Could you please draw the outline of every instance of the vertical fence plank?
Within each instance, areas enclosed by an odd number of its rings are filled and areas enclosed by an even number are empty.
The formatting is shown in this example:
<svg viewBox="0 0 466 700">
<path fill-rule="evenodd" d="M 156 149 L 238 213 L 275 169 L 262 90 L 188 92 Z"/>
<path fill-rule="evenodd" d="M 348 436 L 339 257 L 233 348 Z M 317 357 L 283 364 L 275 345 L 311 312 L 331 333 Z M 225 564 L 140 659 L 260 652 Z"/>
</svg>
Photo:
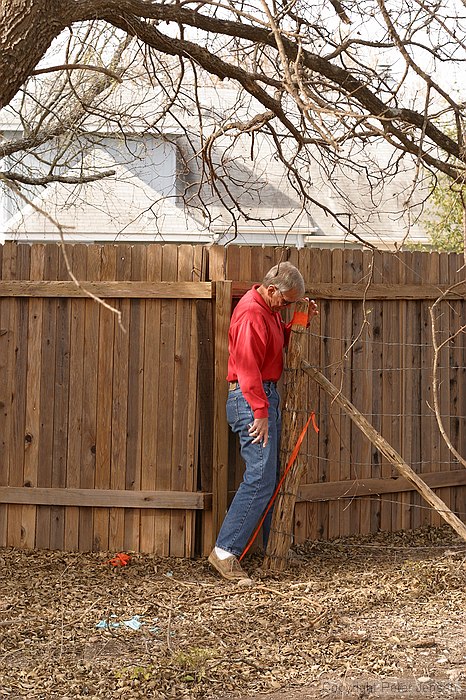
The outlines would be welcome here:
<svg viewBox="0 0 466 700">
<path fill-rule="evenodd" d="M 124 299 L 113 302 L 121 312 L 123 329 L 116 324 L 115 328 L 113 366 L 112 437 L 111 452 L 111 489 L 125 489 L 126 481 L 127 436 L 128 426 L 128 378 L 129 340 L 132 330 L 130 324 L 130 299 Z M 120 508 L 111 508 L 109 518 L 109 548 L 114 551 L 121 550 L 124 546 L 125 532 L 124 534 L 125 519 L 124 510 Z M 129 280 L 131 276 L 131 264 L 132 246 L 125 244 L 118 247 L 117 252 L 116 268 L 117 280 Z"/>
<path fill-rule="evenodd" d="M 460 333 L 451 340 L 449 361 L 450 373 L 450 409 L 451 417 L 449 423 L 450 434 L 453 446 L 462 455 L 465 437 L 464 416 L 466 415 L 464 381 L 465 381 L 466 367 L 463 357 L 464 347 L 464 334 Z M 450 334 L 452 337 L 464 322 L 464 300 L 451 300 L 449 307 L 449 328 Z M 454 283 L 464 278 L 463 264 L 464 260 L 462 256 L 450 254 L 448 258 L 448 279 L 450 283 Z M 463 521 L 466 517 L 466 512 L 463 499 L 464 487 L 459 487 L 451 490 L 451 507 Z M 443 469 L 448 470 L 452 468 L 452 456 L 449 452 L 447 461 Z"/>
<path fill-rule="evenodd" d="M 417 473 L 421 470 L 422 456 L 422 433 L 421 418 L 423 411 L 421 400 L 422 383 L 430 381 L 429 374 L 424 373 L 429 364 L 424 358 L 429 351 L 424 333 L 421 328 L 421 313 L 422 301 L 416 300 L 411 303 L 410 319 L 412 340 L 412 352 L 410 364 L 412 368 L 412 375 L 411 390 L 408 409 L 413 418 L 412 422 L 410 439 L 411 447 L 411 463 L 413 468 Z M 411 492 L 410 497 L 410 509 L 409 528 L 414 528 L 420 526 L 420 509 L 421 501 L 417 492 Z M 422 254 L 416 251 L 412 255 L 412 267 L 415 275 L 414 279 L 419 283 L 423 281 L 422 272 Z"/>
<path fill-rule="evenodd" d="M 454 352 L 454 340 L 446 343 L 440 354 L 440 365 L 438 374 L 439 382 L 439 399 L 440 411 L 447 435 L 452 439 L 451 424 L 451 416 L 454 411 L 456 394 L 454 362 L 451 356 Z M 446 442 L 441 434 L 433 413 L 433 397 L 431 396 L 425 408 L 429 412 L 430 424 L 430 433 L 432 437 L 432 465 L 429 471 L 448 471 L 454 468 L 451 455 Z M 454 307 L 450 301 L 444 301 L 441 305 L 441 312 L 439 320 L 440 337 L 442 342 L 446 340 L 452 335 L 451 314 Z M 440 253 L 438 257 L 438 265 L 430 272 L 438 281 L 450 278 L 449 253 Z M 448 507 L 452 507 L 452 495 L 450 487 L 438 490 L 438 495 Z M 442 524 L 442 519 L 435 511 L 431 510 L 430 515 L 426 512 L 423 521 L 436 526 Z M 429 310 L 431 303 L 426 304 L 426 337 L 430 338 L 430 314 Z M 431 350 L 430 363 L 433 364 L 433 350 Z"/>
<path fill-rule="evenodd" d="M 0 404 L 2 408 L 2 426 L 0 448 L 0 483 L 7 486 L 9 482 L 9 468 L 11 460 L 12 402 L 14 374 L 11 368 L 14 367 L 14 358 L 15 336 L 14 332 L 15 314 L 15 300 L 11 298 L 1 299 L 1 304 L 0 361 L 1 374 L 0 379 Z M 1 275 L 4 280 L 14 279 L 16 272 L 16 257 L 17 247 L 10 241 L 3 246 Z M 0 545 L 5 547 L 8 543 L 8 523 L 9 505 L 0 505 Z"/>
<path fill-rule="evenodd" d="M 312 320 L 309 331 L 308 352 L 308 361 L 315 366 L 322 367 L 321 351 L 322 349 L 321 336 L 322 302 L 319 298 L 315 299 L 319 309 L 319 315 Z M 319 451 L 319 435 L 312 431 L 306 437 L 306 446 L 308 458 L 307 483 L 319 483 L 320 464 Z M 306 505 L 306 526 L 303 532 L 299 536 L 299 541 L 310 539 L 318 539 L 319 535 L 318 530 L 318 513 L 320 508 L 319 504 L 310 503 Z M 320 280 L 321 269 L 319 257 L 306 249 L 302 254 L 305 261 L 304 270 L 306 274 L 306 280 L 310 286 Z M 308 411 L 314 410 L 316 417 L 316 422 L 321 425 L 321 418 L 322 414 L 319 389 L 314 382 L 307 381 L 307 395 L 308 401 L 306 407 Z"/>
<path fill-rule="evenodd" d="M 55 410 L 54 412 L 55 389 L 56 324 L 58 304 L 55 298 L 44 300 L 44 306 L 42 332 L 42 361 L 40 386 L 41 390 L 40 411 L 41 420 L 40 425 L 41 436 L 40 440 L 37 485 L 41 487 L 52 487 L 53 442 Z M 51 507 L 39 505 L 37 509 L 36 526 L 36 547 L 41 548 L 50 548 L 51 522 Z M 44 251 L 45 255 L 44 266 L 44 278 L 50 280 L 56 280 L 58 276 L 59 254 L 59 247 L 55 244 L 47 244 Z"/>
<path fill-rule="evenodd" d="M 13 342 L 10 346 L 10 362 L 9 366 L 12 376 L 10 438 L 9 461 L 9 484 L 20 487 L 23 483 L 24 463 L 25 429 L 25 408 L 27 388 L 27 342 L 28 320 L 28 304 L 27 299 L 13 299 L 12 314 L 10 318 L 10 327 L 13 333 Z M 22 505 L 9 505 L 8 510 L 8 543 L 13 546 L 21 546 L 22 540 Z M 16 260 L 14 275 L 16 279 L 28 279 L 30 270 L 30 246 L 18 245 L 16 252 Z"/>
<path fill-rule="evenodd" d="M 178 438 L 173 433 L 175 364 L 176 302 L 170 299 L 164 299 L 161 303 L 160 332 L 160 375 L 164 380 L 159 384 L 158 405 L 158 434 L 157 457 L 157 489 L 164 490 L 170 490 L 173 441 Z M 164 555 L 170 554 L 170 529 L 171 515 L 169 510 L 160 510 L 157 514 L 157 521 L 155 534 L 157 551 Z M 177 248 L 173 245 L 165 245 L 163 249 L 162 262 L 162 281 L 175 281 L 177 274 Z"/>
<path fill-rule="evenodd" d="M 214 296 L 211 303 L 200 302 L 200 314 L 198 320 L 200 351 L 200 384 L 199 401 L 201 409 L 200 414 L 200 437 L 199 454 L 202 489 L 213 493 L 214 489 L 215 439 L 215 391 L 216 387 L 215 366 L 215 318 L 216 300 Z M 206 264 L 206 272 L 208 279 L 214 282 L 225 280 L 226 276 L 230 274 L 231 256 L 234 249 L 214 247 L 208 250 Z M 214 502 L 211 510 L 202 514 L 202 554 L 208 555 L 216 538 L 217 532 L 217 522 L 214 518 L 216 507 Z M 225 421 L 226 436 L 229 443 L 227 449 L 234 445 L 229 434 L 229 428 Z M 233 458 L 230 462 L 227 454 L 227 463 L 233 473 L 236 459 L 236 451 Z M 201 408 L 206 400 L 208 408 L 205 413 Z M 202 446 L 207 442 L 209 446 L 207 453 Z M 241 279 L 239 272 L 233 279 Z M 226 261 L 228 257 L 228 269 L 226 269 Z M 203 349 L 207 345 L 207 352 Z M 226 372 L 223 381 L 226 379 Z"/>
<path fill-rule="evenodd" d="M 117 324 L 115 312 L 101 306 L 99 310 L 99 327 L 97 365 L 97 383 L 96 412 L 97 418 L 95 444 L 95 487 L 101 489 L 109 489 L 111 484 L 112 415 L 113 397 L 113 363 L 114 359 L 113 350 Z M 92 513 L 93 519 L 93 530 L 92 545 L 94 549 L 105 551 L 109 549 L 109 508 L 95 508 Z M 116 280 L 116 266 L 117 246 L 102 246 L 100 264 L 100 280 Z M 114 300 L 106 300 L 113 306 Z"/>
<path fill-rule="evenodd" d="M 228 437 L 229 431 L 225 411 L 228 389 L 225 379 L 227 373 L 228 353 L 227 346 L 224 339 L 227 338 L 231 312 L 231 281 L 217 281 L 215 285 L 215 317 L 214 384 L 215 388 L 214 401 L 214 408 L 213 495 L 213 526 L 214 538 L 217 535 L 227 509 L 228 483 Z"/>
<path fill-rule="evenodd" d="M 342 338 L 341 389 L 344 395 L 351 395 L 351 389 L 353 374 L 352 362 L 353 328 L 353 312 L 354 302 L 350 300 L 342 302 L 342 326 L 340 334 Z M 340 480 L 351 482 L 357 477 L 357 468 L 355 469 L 351 451 L 351 421 L 345 413 L 340 410 Z M 341 531 L 351 535 L 359 529 L 360 511 L 360 502 L 343 500 L 339 503 Z M 343 250 L 341 278 L 343 283 L 353 283 L 358 274 L 355 270 L 355 250 Z"/>
<path fill-rule="evenodd" d="M 30 298 L 29 304 L 27 351 L 27 378 L 25 438 L 24 451 L 24 485 L 28 487 L 37 487 L 37 478 L 39 454 L 40 426 L 41 369 L 42 361 L 41 353 L 42 337 L 43 313 L 43 300 L 39 298 Z M 22 510 L 22 537 L 21 546 L 28 548 L 34 548 L 36 539 L 36 518 L 37 508 L 33 505 L 23 505 Z M 38 244 L 31 248 L 30 280 L 43 280 L 44 272 L 44 245 Z"/>
<path fill-rule="evenodd" d="M 402 347 L 402 365 L 403 369 L 402 386 L 402 400 L 403 412 L 401 454 L 408 464 L 416 469 L 413 463 L 413 444 L 412 440 L 414 424 L 417 419 L 414 414 L 415 410 L 413 403 L 415 381 L 413 360 L 420 353 L 417 344 L 417 334 L 413 320 L 416 302 L 412 300 L 404 300 L 400 304 L 401 337 L 404 341 Z M 411 519 L 411 492 L 398 494 L 399 506 L 397 518 L 394 524 L 396 529 L 410 528 Z M 416 282 L 417 274 L 414 264 L 413 253 L 407 252 L 403 257 L 403 263 L 401 277 L 401 284 L 411 284 Z"/>
<path fill-rule="evenodd" d="M 372 354 L 373 369 L 372 400 L 372 418 L 375 429 L 380 433 L 382 425 L 381 417 L 383 412 L 382 392 L 383 370 L 383 303 L 378 300 L 372 303 L 371 322 Z M 373 251 L 372 264 L 372 282 L 377 285 L 383 281 L 382 254 L 378 251 Z M 379 498 L 374 497 L 371 502 L 371 532 L 375 532 L 381 528 L 381 503 Z M 378 450 L 371 446 L 371 455 L 372 477 L 376 478 L 381 477 L 382 466 L 381 461 L 381 456 Z"/>
<path fill-rule="evenodd" d="M 70 304 L 70 347 L 69 370 L 68 423 L 68 429 L 66 481 L 66 488 L 78 488 L 80 484 L 80 474 L 82 459 L 83 389 L 87 379 L 84 375 L 85 319 L 85 299 L 71 299 Z M 67 551 L 75 551 L 79 549 L 79 507 L 69 507 L 65 509 L 64 546 Z M 72 266 L 73 273 L 80 282 L 86 279 L 87 269 L 87 246 L 77 245 L 73 247 Z"/>
<path fill-rule="evenodd" d="M 353 372 L 351 392 L 354 404 L 368 420 L 372 421 L 372 389 L 374 378 L 374 373 L 372 363 L 372 354 L 370 350 L 372 317 L 370 303 L 364 298 L 362 301 L 354 303 L 353 316 L 353 339 L 352 360 Z M 357 480 L 370 478 L 372 470 L 371 465 L 371 447 L 369 441 L 364 439 L 362 434 L 353 423 L 351 429 L 351 456 L 354 475 Z M 372 252 L 355 251 L 354 260 L 354 274 L 353 281 L 361 283 L 369 289 L 372 261 Z M 371 498 L 359 499 L 359 526 L 358 531 L 365 534 L 370 532 L 371 526 Z M 356 511 L 353 516 L 355 521 L 357 516 Z"/>
<path fill-rule="evenodd" d="M 142 413 L 142 461 L 141 488 L 145 490 L 155 490 L 157 485 L 156 474 L 157 464 L 158 424 L 158 400 L 160 380 L 160 333 L 161 301 L 156 299 L 148 299 L 145 303 L 144 383 L 144 389 Z M 141 514 L 140 526 L 141 530 L 140 537 L 141 551 L 146 552 L 156 552 L 156 545 L 155 530 L 158 516 L 154 509 L 145 509 Z M 162 248 L 157 245 L 150 245 L 147 250 L 147 281 L 157 281 L 161 279 L 162 259 Z"/>
<path fill-rule="evenodd" d="M 192 481 L 193 461 L 194 457 L 190 448 L 193 428 L 192 420 L 196 409 L 196 394 L 192 393 L 197 383 L 195 366 L 191 362 L 196 346 L 196 328 L 192 326 L 191 302 L 187 300 L 178 300 L 176 304 L 174 396 L 173 411 L 173 441 L 171 465 L 171 490 L 185 490 Z M 170 553 L 174 556 L 186 556 L 186 511 L 172 511 L 170 529 Z M 189 280 L 192 275 L 193 263 L 191 246 L 183 245 L 178 247 L 177 281 Z M 186 402 L 187 395 L 193 398 Z"/>
<path fill-rule="evenodd" d="M 345 347 L 344 336 L 344 316 L 343 309 L 344 303 L 341 299 L 332 304 L 329 321 L 330 351 L 328 357 L 328 377 L 335 386 L 342 388 L 344 379 L 344 369 L 343 360 Z M 341 476 L 340 470 L 341 460 L 341 448 L 342 444 L 341 435 L 342 413 L 340 407 L 334 402 L 329 403 L 328 450 L 328 477 L 330 481 L 339 481 Z M 342 503 L 337 501 L 329 504 L 329 511 L 328 534 L 330 538 L 337 537 L 341 530 Z M 343 282 L 343 249 L 334 249 L 331 255 L 331 281 L 335 284 Z"/>
<path fill-rule="evenodd" d="M 330 403 L 328 395 L 320 389 L 320 414 L 319 421 L 320 425 L 319 442 L 319 482 L 330 482 L 330 473 L 329 469 L 330 459 L 329 434 L 331 424 L 330 417 Z M 320 312 L 321 316 L 321 361 L 324 373 L 331 372 L 330 348 L 332 337 L 331 325 L 332 305 L 328 299 L 322 301 Z M 318 503 L 317 515 L 318 521 L 317 530 L 319 538 L 327 539 L 329 535 L 329 520 L 330 504 L 326 502 Z M 327 281 L 331 279 L 331 250 L 321 250 L 320 281 Z"/>
<path fill-rule="evenodd" d="M 419 456 L 419 463 L 415 468 L 418 473 L 441 470 L 442 439 L 433 419 L 433 347 L 431 333 L 430 307 L 433 301 L 420 302 L 420 352 L 416 363 L 420 368 L 419 395 L 419 416 L 421 439 L 421 444 Z M 421 257 L 420 277 L 424 283 L 438 283 L 442 278 L 440 274 L 440 256 L 436 251 Z M 413 510 L 413 523 L 416 527 L 434 522 L 439 526 L 441 519 L 415 494 L 416 506 Z M 442 397 L 449 393 L 449 382 L 447 377 L 446 385 L 442 380 L 445 375 L 445 358 L 448 353 L 442 352 L 439 373 L 441 391 L 439 396 L 440 400 L 441 410 L 446 408 Z M 443 331 L 448 331 L 448 323 L 445 324 L 445 311 L 448 319 L 448 305 L 442 305 L 439 321 L 440 335 L 443 339 Z M 445 413 L 449 416 L 449 407 Z"/>
<path fill-rule="evenodd" d="M 295 505 L 295 512 L 293 534 L 293 543 L 302 543 L 307 539 L 308 523 L 308 514 L 309 508 L 307 503 L 298 501 Z M 303 442 L 300 452 L 302 456 L 303 466 L 303 470 L 302 483 L 311 483 L 313 479 L 311 461 L 311 443 L 308 432 Z M 297 266 L 303 277 L 307 289 L 309 284 L 312 280 L 311 276 L 310 265 L 311 259 L 300 250 L 297 262 Z M 306 376 L 302 385 L 300 406 L 298 410 L 305 416 L 312 401 L 309 393 L 310 389 L 310 383 Z M 310 360 L 309 347 L 309 342 L 310 332 L 306 330 L 306 341 L 303 345 L 303 356 L 305 360 Z M 312 328 L 316 329 L 314 323 Z"/>
<path fill-rule="evenodd" d="M 52 474 L 51 485 L 55 488 L 62 488 L 66 487 L 67 449 L 69 417 L 68 413 L 69 403 L 70 372 L 70 336 L 71 314 L 71 300 L 66 298 L 58 298 L 57 303 L 55 359 L 55 374 L 53 440 Z M 51 549 L 64 549 L 65 519 L 65 507 L 59 506 L 52 506 L 50 515 L 51 519 L 50 545 Z M 58 261 L 58 279 L 66 281 L 69 277 L 62 248 L 60 246 Z M 66 245 L 66 253 L 72 267 L 73 247 Z"/>
<path fill-rule="evenodd" d="M 84 374 L 82 428 L 81 455 L 81 475 L 80 484 L 82 488 L 94 488 L 95 482 L 97 414 L 97 392 L 99 327 L 100 309 L 98 304 L 90 299 L 86 299 L 84 305 L 85 320 L 84 335 Z M 79 550 L 87 551 L 95 549 L 93 509 L 89 507 L 81 507 L 79 515 Z M 98 280 L 100 275 L 101 255 L 100 246 L 90 246 L 87 251 L 87 279 Z"/>
<path fill-rule="evenodd" d="M 464 449 L 466 434 L 465 418 L 466 414 L 466 345 L 464 333 L 459 333 L 454 342 L 456 389 L 457 404 L 453 420 L 452 435 L 456 437 L 455 445 L 460 454 L 464 454 Z M 451 284 L 466 279 L 466 274 L 464 266 L 464 258 L 462 254 L 450 255 L 450 269 L 449 280 Z M 466 314 L 466 299 L 460 299 L 451 306 L 451 333 L 455 332 L 463 325 Z M 456 487 L 452 496 L 452 505 L 461 519 L 466 521 L 466 487 Z"/>
<path fill-rule="evenodd" d="M 126 458 L 126 488 L 132 490 L 141 490 L 141 474 L 142 452 L 141 436 L 142 414 L 144 383 L 144 302 L 140 299 L 131 299 L 130 304 L 130 316 L 128 380 L 128 416 Z M 125 528 L 124 550 L 138 551 L 140 547 L 140 509 L 126 509 L 124 513 Z M 137 280 L 145 279 L 147 274 L 146 251 L 145 246 L 135 245 L 132 249 L 131 272 L 131 280 Z"/>
</svg>

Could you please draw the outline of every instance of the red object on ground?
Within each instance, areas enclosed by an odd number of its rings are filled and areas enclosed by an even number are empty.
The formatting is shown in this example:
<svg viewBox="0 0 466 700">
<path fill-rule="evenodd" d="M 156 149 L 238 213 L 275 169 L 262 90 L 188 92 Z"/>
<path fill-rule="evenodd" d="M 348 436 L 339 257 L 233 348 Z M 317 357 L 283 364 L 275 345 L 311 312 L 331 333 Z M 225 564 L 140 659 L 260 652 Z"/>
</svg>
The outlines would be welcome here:
<svg viewBox="0 0 466 700">
<path fill-rule="evenodd" d="M 131 556 L 125 553 L 120 552 L 115 555 L 116 556 L 109 560 L 103 563 L 114 565 L 112 566 L 125 566 L 130 563 L 131 557 Z"/>
</svg>

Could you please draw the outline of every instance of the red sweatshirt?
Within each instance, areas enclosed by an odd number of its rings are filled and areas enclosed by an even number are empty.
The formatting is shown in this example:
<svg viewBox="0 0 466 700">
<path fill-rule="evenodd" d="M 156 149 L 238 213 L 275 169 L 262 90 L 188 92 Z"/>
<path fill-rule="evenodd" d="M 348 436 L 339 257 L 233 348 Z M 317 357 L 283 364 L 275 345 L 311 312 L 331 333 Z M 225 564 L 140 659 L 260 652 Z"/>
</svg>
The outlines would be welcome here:
<svg viewBox="0 0 466 700">
<path fill-rule="evenodd" d="M 256 290 L 260 285 L 256 285 L 240 299 L 232 315 L 229 332 L 229 342 L 228 381 L 238 381 L 244 397 L 253 410 L 255 418 L 267 417 L 269 403 L 262 385 L 263 381 L 278 381 L 283 371 L 283 349 L 289 338 L 291 324 L 285 325 L 279 312 L 273 312 Z"/>
</svg>

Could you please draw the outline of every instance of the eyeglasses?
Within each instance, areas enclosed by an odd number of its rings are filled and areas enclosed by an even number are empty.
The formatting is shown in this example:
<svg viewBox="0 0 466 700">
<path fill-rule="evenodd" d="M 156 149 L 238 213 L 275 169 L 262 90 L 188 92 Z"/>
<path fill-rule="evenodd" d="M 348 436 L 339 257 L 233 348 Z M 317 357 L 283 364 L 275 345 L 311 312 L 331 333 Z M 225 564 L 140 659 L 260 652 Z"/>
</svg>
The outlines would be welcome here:
<svg viewBox="0 0 466 700">
<path fill-rule="evenodd" d="M 294 303 L 295 303 L 295 301 L 291 301 L 286 299 L 280 289 L 276 288 L 277 292 L 278 291 L 282 298 L 282 306 L 288 306 Z"/>
</svg>

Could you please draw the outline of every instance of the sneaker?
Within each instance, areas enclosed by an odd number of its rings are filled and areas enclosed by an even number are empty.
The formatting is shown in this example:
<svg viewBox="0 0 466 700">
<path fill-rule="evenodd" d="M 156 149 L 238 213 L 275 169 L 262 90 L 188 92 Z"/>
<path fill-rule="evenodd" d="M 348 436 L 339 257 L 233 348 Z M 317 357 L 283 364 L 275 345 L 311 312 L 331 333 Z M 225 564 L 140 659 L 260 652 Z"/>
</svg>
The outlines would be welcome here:
<svg viewBox="0 0 466 700">
<path fill-rule="evenodd" d="M 236 556 L 232 555 L 223 560 L 220 560 L 213 549 L 208 558 L 209 563 L 221 574 L 221 576 L 229 580 L 236 581 L 247 581 L 252 583 L 252 581 L 245 571 L 242 568 Z"/>
</svg>

